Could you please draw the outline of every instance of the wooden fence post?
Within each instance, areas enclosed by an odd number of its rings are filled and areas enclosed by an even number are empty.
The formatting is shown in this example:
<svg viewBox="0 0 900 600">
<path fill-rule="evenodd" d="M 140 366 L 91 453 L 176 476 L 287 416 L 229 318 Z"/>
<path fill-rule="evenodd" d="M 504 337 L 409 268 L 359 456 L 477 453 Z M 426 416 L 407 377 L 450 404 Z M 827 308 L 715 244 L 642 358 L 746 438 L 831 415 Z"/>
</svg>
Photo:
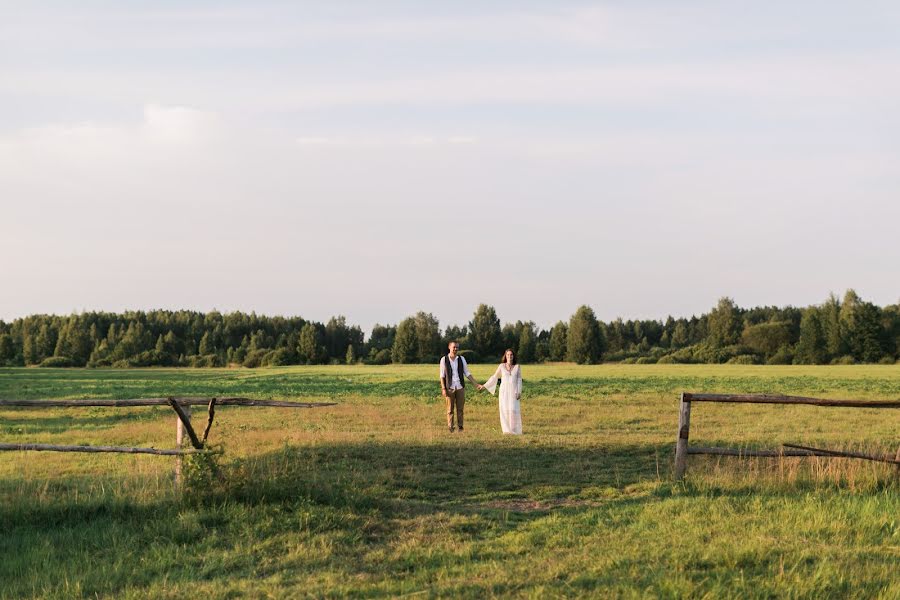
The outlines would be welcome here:
<svg viewBox="0 0 900 600">
<path fill-rule="evenodd" d="M 680 402 L 680 407 L 675 459 L 675 471 L 674 476 L 677 481 L 683 479 L 686 467 L 689 433 L 691 403 L 689 397 L 686 401 L 684 392 L 682 392 Z"/>
<path fill-rule="evenodd" d="M 175 480 L 174 484 L 176 493 L 180 493 L 183 489 L 183 455 L 178 455 L 175 459 Z M 176 414 L 176 448 L 180 450 L 184 448 L 185 434 L 185 426 L 180 417 Z M 186 404 L 181 408 L 189 423 L 191 412 L 190 404 Z"/>
</svg>

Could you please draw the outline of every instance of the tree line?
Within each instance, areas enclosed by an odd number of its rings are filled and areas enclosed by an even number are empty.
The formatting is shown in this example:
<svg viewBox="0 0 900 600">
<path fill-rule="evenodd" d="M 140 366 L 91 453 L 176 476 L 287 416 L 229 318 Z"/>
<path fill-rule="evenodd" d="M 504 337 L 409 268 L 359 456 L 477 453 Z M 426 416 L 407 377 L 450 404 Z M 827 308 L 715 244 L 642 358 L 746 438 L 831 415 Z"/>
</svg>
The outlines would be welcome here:
<svg viewBox="0 0 900 600">
<path fill-rule="evenodd" d="M 436 363 L 451 339 L 459 341 L 469 362 L 496 362 L 506 348 L 514 349 L 522 363 L 565 361 L 586 364 L 603 362 L 652 363 L 811 364 L 896 363 L 900 357 L 900 305 L 879 306 L 863 300 L 851 289 L 840 299 L 832 294 L 824 303 L 803 308 L 773 307 L 740 308 L 729 298 L 723 298 L 706 314 L 684 318 L 601 322 L 589 306 L 580 306 L 569 319 L 544 330 L 528 320 L 502 324 L 493 306 L 481 304 L 467 324 L 442 327 L 432 313 L 419 312 L 395 325 L 375 325 L 368 339 L 357 325 L 349 325 L 344 316 L 331 317 L 325 324 L 296 317 L 271 317 L 239 312 L 135 311 L 122 313 L 90 312 L 66 316 L 32 315 L 6 323 L 0 320 L 0 366 L 55 366 L 122 367 L 167 366 L 215 367 L 234 365 L 250 367 L 302 364 L 346 364 Z"/>
</svg>

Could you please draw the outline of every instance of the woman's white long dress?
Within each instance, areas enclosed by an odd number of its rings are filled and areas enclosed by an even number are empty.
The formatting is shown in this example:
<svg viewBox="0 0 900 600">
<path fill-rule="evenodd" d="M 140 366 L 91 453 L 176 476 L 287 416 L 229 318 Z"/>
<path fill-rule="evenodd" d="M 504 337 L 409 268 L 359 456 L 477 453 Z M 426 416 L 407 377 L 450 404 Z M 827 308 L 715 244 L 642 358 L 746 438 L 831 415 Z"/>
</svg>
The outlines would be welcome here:
<svg viewBox="0 0 900 600">
<path fill-rule="evenodd" d="M 522 388 L 522 377 L 519 365 L 514 365 L 511 370 L 507 370 L 505 363 L 499 365 L 493 376 L 486 382 L 485 387 L 493 395 L 496 389 L 498 379 L 500 380 L 499 401 L 500 422 L 503 433 L 521 435 L 522 431 L 522 425 L 520 403 L 518 398 L 521 394 Z"/>
</svg>

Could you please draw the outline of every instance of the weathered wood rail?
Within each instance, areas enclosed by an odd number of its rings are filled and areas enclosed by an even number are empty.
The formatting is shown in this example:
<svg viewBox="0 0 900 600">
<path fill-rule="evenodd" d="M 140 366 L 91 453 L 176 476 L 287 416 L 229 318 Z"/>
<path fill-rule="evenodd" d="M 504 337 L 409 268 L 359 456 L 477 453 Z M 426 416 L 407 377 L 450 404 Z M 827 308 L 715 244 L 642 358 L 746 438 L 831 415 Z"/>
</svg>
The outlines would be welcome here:
<svg viewBox="0 0 900 600">
<path fill-rule="evenodd" d="M 762 394 L 719 394 L 682 392 L 680 401 L 678 429 L 676 443 L 674 476 L 677 481 L 683 479 L 689 455 L 713 455 L 747 457 L 837 457 L 862 459 L 900 465 L 900 450 L 894 455 L 878 455 L 816 448 L 794 444 L 783 444 L 781 449 L 774 450 L 760 450 L 712 447 L 689 447 L 689 441 L 691 406 L 692 402 L 740 403 L 761 404 L 804 405 L 824 407 L 867 408 L 900 408 L 900 400 L 885 401 L 841 399 L 822 399 L 809 397 Z"/>
<path fill-rule="evenodd" d="M 82 399 L 18 400 L 0 399 L 0 406 L 39 407 L 121 407 L 158 406 L 169 406 L 173 398 L 181 407 L 188 406 L 207 405 L 213 398 L 205 397 L 162 397 L 160 398 L 130 399 Z M 244 406 L 267 407 L 300 408 L 311 408 L 336 405 L 334 402 L 324 403 L 313 403 L 256 399 L 241 397 L 215 397 L 217 406 Z"/>
<path fill-rule="evenodd" d="M 335 402 L 322 402 L 318 403 L 265 400 L 242 397 L 170 397 L 159 398 L 127 399 L 68 399 L 26 400 L 0 399 L 0 407 L 49 408 L 127 407 L 170 406 L 176 414 L 176 449 L 164 449 L 137 447 L 39 444 L 35 443 L 0 443 L 0 451 L 45 451 L 68 452 L 145 454 L 175 457 L 175 489 L 182 487 L 183 455 L 209 453 L 206 443 L 214 420 L 216 406 L 299 408 L 314 408 L 334 406 Z M 198 436 L 191 423 L 191 406 L 207 406 L 207 421 L 202 438 Z M 190 441 L 192 448 L 184 448 L 185 436 Z"/>
</svg>

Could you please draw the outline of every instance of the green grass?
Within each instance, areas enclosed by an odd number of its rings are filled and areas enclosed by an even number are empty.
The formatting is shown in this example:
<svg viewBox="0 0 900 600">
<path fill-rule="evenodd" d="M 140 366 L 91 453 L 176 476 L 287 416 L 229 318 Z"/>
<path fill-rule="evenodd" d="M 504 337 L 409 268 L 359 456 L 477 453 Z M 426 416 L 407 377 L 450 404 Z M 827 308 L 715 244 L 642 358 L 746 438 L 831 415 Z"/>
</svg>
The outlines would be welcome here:
<svg viewBox="0 0 900 600">
<path fill-rule="evenodd" d="M 748 597 L 752 598 L 899 597 L 900 583 L 895 574 L 900 549 L 900 490 L 893 466 L 835 459 L 723 459 L 691 457 L 685 483 L 670 481 L 679 391 L 767 392 L 855 398 L 900 399 L 900 366 L 791 367 L 650 365 L 580 367 L 524 366 L 523 437 L 501 436 L 494 397 L 468 389 L 466 434 L 446 433 L 435 367 L 298 367 L 252 370 L 78 370 L 0 369 L 0 398 L 141 397 L 171 395 L 229 395 L 338 401 L 338 406 L 309 410 L 220 407 L 210 438 L 226 451 L 220 460 L 225 479 L 205 487 L 208 472 L 195 468 L 186 497 L 177 500 L 171 490 L 172 459 L 147 456 L 4 452 L 0 462 L 0 598 L 289 597 L 492 597 Z M 897 451 L 900 412 L 833 408 L 697 404 L 692 412 L 691 443 L 774 448 L 783 442 L 887 452 Z M 173 446 L 174 414 L 164 408 L 16 409 L 0 409 L 0 441 Z M 474 376 L 485 380 L 493 367 L 475 365 Z"/>
</svg>

